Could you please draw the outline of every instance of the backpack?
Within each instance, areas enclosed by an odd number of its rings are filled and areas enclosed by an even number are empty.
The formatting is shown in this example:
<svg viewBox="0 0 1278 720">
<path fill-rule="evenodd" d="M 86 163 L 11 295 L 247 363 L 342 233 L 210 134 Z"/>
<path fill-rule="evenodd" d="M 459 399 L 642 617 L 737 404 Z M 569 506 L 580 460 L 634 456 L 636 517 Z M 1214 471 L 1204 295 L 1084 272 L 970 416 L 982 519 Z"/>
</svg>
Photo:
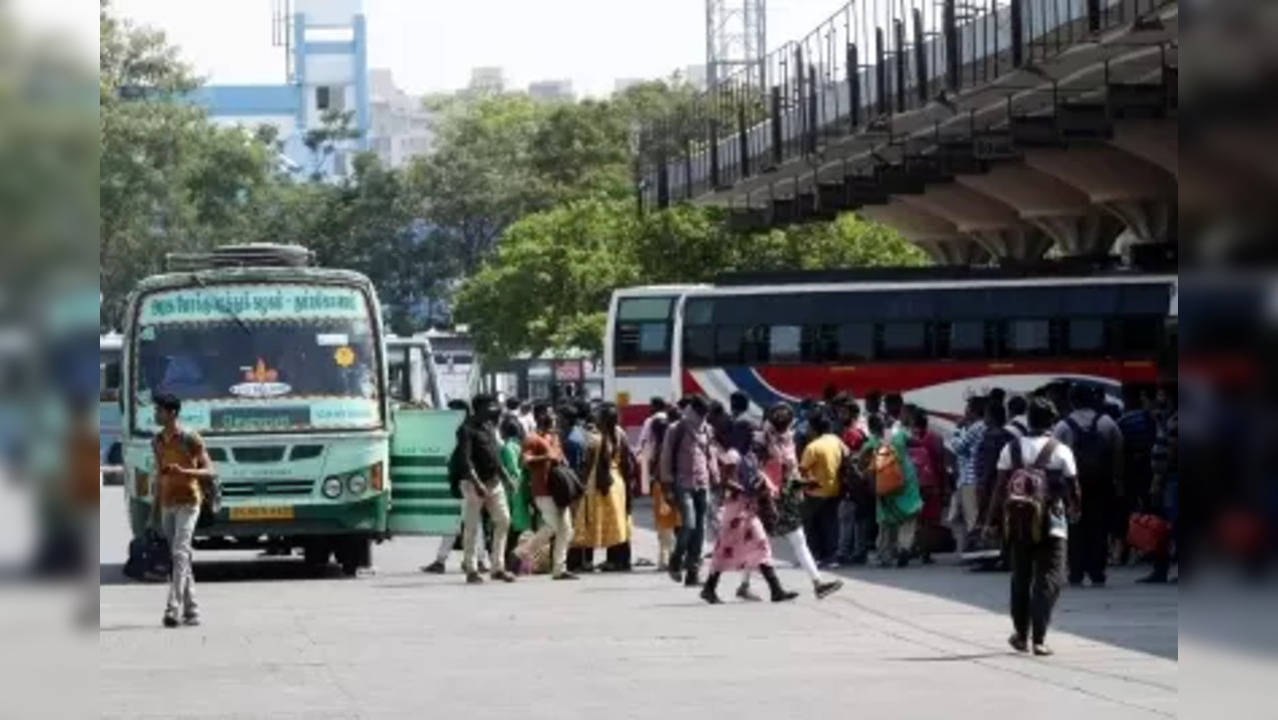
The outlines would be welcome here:
<svg viewBox="0 0 1278 720">
<path fill-rule="evenodd" d="M 905 482 L 904 472 L 900 460 L 891 444 L 884 439 L 874 451 L 871 461 L 871 466 L 874 479 L 875 492 L 878 497 L 884 497 L 897 494 L 904 488 Z"/>
<path fill-rule="evenodd" d="M 128 558 L 122 569 L 124 575 L 136 581 L 156 581 L 164 579 L 170 573 L 171 559 L 167 541 L 156 531 L 148 531 L 142 535 L 131 540 L 128 547 Z"/>
<path fill-rule="evenodd" d="M 568 508 L 585 493 L 585 486 L 577 474 L 564 461 L 551 466 L 548 477 L 548 484 L 551 495 L 558 508 Z"/>
<path fill-rule="evenodd" d="M 458 429 L 455 445 L 448 460 L 447 467 L 450 495 L 455 499 L 462 499 L 460 484 L 466 475 L 466 464 L 462 452 L 462 445 L 460 441 L 461 433 L 466 431 L 464 425 Z"/>
<path fill-rule="evenodd" d="M 1096 487 L 1102 485 L 1111 474 L 1112 452 L 1108 442 L 1098 430 L 1098 426 L 1101 416 L 1098 412 L 1086 429 L 1071 416 L 1064 421 L 1070 429 L 1073 440 L 1071 447 L 1075 457 L 1080 485 L 1087 487 Z"/>
<path fill-rule="evenodd" d="M 859 454 L 851 451 L 844 445 L 843 454 L 838 470 L 841 498 L 856 503 L 864 502 L 873 498 L 873 494 L 870 490 L 870 484 L 863 467 Z"/>
<path fill-rule="evenodd" d="M 1012 469 L 1008 482 L 1007 496 L 1004 507 L 1004 525 L 1007 541 L 1036 543 L 1042 540 L 1045 514 L 1049 493 L 1049 480 L 1046 468 L 1057 446 L 1056 439 L 1049 439 L 1031 465 L 1025 465 L 1020 441 L 1012 442 L 1009 448 L 1012 462 Z"/>
<path fill-rule="evenodd" d="M 658 478 L 663 484 L 673 489 L 677 483 L 676 472 L 679 452 L 686 433 L 683 421 L 676 421 L 668 430 L 663 440 L 663 450 L 659 457 L 659 471 Z M 664 444 L 673 442 L 669 454 L 665 452 Z"/>
</svg>

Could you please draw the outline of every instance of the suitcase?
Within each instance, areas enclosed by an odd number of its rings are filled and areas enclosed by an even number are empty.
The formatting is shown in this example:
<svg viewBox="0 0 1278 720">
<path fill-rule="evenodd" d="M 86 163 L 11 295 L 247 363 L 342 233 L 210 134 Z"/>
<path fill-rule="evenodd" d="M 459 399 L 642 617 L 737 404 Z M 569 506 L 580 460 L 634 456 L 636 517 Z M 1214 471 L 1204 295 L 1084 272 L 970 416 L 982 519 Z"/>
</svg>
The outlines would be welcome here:
<svg viewBox="0 0 1278 720">
<path fill-rule="evenodd" d="M 1128 525 L 1127 540 L 1129 546 L 1143 554 L 1153 554 L 1165 551 L 1168 545 L 1171 530 L 1170 523 L 1157 515 L 1136 513 L 1130 516 Z"/>
</svg>

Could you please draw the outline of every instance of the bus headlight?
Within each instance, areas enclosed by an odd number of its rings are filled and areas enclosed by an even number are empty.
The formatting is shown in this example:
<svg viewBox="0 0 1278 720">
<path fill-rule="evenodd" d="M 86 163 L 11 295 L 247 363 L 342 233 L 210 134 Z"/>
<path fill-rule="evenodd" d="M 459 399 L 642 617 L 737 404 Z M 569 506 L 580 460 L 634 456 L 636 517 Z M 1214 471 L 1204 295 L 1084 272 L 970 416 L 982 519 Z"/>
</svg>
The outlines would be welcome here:
<svg viewBox="0 0 1278 720">
<path fill-rule="evenodd" d="M 341 478 L 336 476 L 329 476 L 323 481 L 321 489 L 324 496 L 330 499 L 337 499 L 342 495 L 343 489 L 343 483 Z"/>
<path fill-rule="evenodd" d="M 347 490 L 354 495 L 360 495 L 364 493 L 368 486 L 368 482 L 366 478 L 363 474 L 357 473 L 348 477 L 346 484 Z"/>
</svg>

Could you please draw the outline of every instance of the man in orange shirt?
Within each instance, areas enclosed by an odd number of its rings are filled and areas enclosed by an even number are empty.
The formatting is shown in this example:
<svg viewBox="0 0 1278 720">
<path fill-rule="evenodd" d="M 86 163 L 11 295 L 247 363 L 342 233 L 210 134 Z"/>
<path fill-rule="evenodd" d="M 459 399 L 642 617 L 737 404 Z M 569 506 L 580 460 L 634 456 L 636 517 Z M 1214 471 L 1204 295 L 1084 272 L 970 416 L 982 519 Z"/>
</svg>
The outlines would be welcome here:
<svg viewBox="0 0 1278 720">
<path fill-rule="evenodd" d="M 576 576 L 567 571 L 566 563 L 569 544 L 572 539 L 573 529 L 570 508 L 557 506 L 550 490 L 549 477 L 552 466 L 565 461 L 560 441 L 554 426 L 554 414 L 549 403 L 539 402 L 534 406 L 533 416 L 537 429 L 528 435 L 523 446 L 522 458 L 531 475 L 531 492 L 536 506 L 542 518 L 542 524 L 526 550 L 531 558 L 553 537 L 552 558 L 552 577 L 556 580 L 576 580 Z"/>
<path fill-rule="evenodd" d="M 181 623 L 191 626 L 199 625 L 199 610 L 195 600 L 192 566 L 192 543 L 203 495 L 203 485 L 211 481 L 215 475 L 204 442 L 197 433 L 181 428 L 178 422 L 182 402 L 175 395 L 157 394 L 154 399 L 156 422 L 161 428 L 152 441 L 155 460 L 156 484 L 152 506 L 152 527 L 160 526 L 173 554 L 169 591 L 163 621 L 164 627 L 177 627 Z"/>
</svg>

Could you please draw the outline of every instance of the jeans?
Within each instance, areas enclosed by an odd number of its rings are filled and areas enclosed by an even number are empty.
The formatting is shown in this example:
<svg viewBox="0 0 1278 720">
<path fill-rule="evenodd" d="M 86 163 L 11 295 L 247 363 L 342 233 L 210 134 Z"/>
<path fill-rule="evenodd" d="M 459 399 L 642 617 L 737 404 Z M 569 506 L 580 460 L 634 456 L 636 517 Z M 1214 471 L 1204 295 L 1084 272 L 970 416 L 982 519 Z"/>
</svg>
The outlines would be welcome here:
<svg viewBox="0 0 1278 720">
<path fill-rule="evenodd" d="M 192 547 L 193 537 L 200 510 L 199 505 L 184 505 L 173 507 L 162 508 L 161 518 L 163 533 L 169 544 L 172 556 L 172 566 L 170 576 L 170 583 L 165 612 L 167 616 L 176 617 L 180 614 L 185 617 L 198 617 L 198 605 L 195 599 L 192 563 L 193 551 Z"/>
<path fill-rule="evenodd" d="M 570 508 L 560 508 L 550 496 L 535 497 L 535 503 L 543 522 L 529 545 L 529 556 L 531 556 L 553 537 L 552 556 L 552 573 L 557 576 L 563 574 L 566 570 L 567 555 L 573 532 Z"/>
<path fill-rule="evenodd" d="M 701 556 L 705 540 L 705 530 L 708 506 L 708 490 L 704 488 L 677 488 L 676 493 L 676 504 L 681 516 L 681 523 L 671 561 L 672 566 L 688 571 L 694 570 L 700 566 Z"/>
<path fill-rule="evenodd" d="M 510 516 L 504 487 L 499 483 L 489 488 L 484 496 L 479 496 L 471 482 L 462 482 L 464 520 L 463 525 L 463 570 L 467 573 L 476 572 L 477 568 L 475 563 L 476 547 L 482 537 L 481 516 L 482 510 L 487 509 L 493 522 L 492 545 L 490 556 L 492 569 L 496 574 L 505 570 L 505 549 L 510 522 Z"/>
<path fill-rule="evenodd" d="M 1108 522 L 1111 495 L 1103 488 L 1084 487 L 1081 517 L 1078 522 L 1070 526 L 1068 537 L 1069 582 L 1079 584 L 1085 575 L 1094 583 L 1104 583 L 1106 579 L 1106 568 L 1108 560 Z"/>
<path fill-rule="evenodd" d="M 1037 543 L 1015 542 L 1009 544 L 1009 555 L 1012 572 L 1011 583 L 1011 613 L 1015 631 L 1020 637 L 1029 638 L 1032 629 L 1032 641 L 1036 644 L 1043 643 L 1054 606 L 1060 594 L 1065 556 L 1065 541 L 1059 538 L 1049 537 Z"/>
<path fill-rule="evenodd" d="M 834 561 L 838 550 L 840 537 L 840 525 L 839 516 L 840 502 L 838 498 L 828 498 L 809 496 L 804 499 L 803 512 L 805 534 L 810 548 L 818 563 L 828 563 Z"/>
<path fill-rule="evenodd" d="M 857 557 L 864 552 L 864 543 L 862 539 L 861 528 L 856 517 L 857 506 L 851 500 L 842 499 L 838 507 L 838 518 L 839 528 L 837 558 L 840 562 L 849 561 Z"/>
</svg>

